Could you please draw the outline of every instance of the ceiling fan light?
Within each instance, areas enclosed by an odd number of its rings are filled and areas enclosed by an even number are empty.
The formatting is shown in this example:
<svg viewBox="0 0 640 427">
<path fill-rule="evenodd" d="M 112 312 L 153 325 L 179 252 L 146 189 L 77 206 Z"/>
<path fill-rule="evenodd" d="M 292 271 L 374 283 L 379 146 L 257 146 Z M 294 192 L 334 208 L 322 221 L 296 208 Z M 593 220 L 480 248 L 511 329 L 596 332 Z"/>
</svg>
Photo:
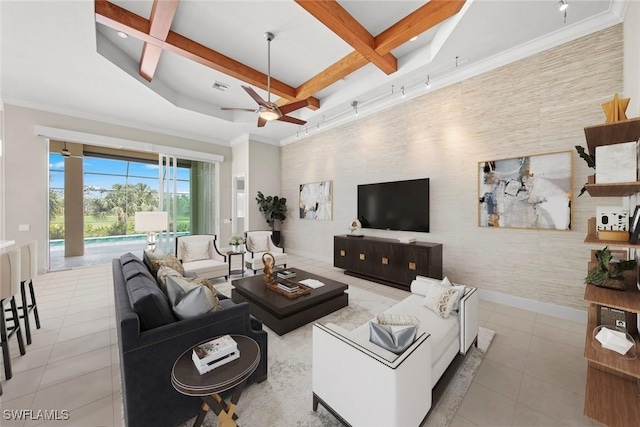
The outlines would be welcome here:
<svg viewBox="0 0 640 427">
<path fill-rule="evenodd" d="M 277 112 L 273 111 L 263 111 L 259 113 L 260 117 L 268 121 L 277 120 L 280 116 Z"/>
</svg>

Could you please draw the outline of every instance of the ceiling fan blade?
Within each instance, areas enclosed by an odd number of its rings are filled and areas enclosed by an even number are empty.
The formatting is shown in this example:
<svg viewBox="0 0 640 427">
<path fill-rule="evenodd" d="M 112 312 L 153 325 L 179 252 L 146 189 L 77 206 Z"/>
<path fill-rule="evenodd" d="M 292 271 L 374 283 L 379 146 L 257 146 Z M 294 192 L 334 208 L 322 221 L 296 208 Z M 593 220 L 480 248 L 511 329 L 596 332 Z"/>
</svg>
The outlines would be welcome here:
<svg viewBox="0 0 640 427">
<path fill-rule="evenodd" d="M 221 107 L 220 110 L 231 111 L 243 111 L 252 112 L 256 112 L 256 109 L 239 108 L 227 107 Z"/>
<path fill-rule="evenodd" d="M 263 100 L 251 87 L 242 85 L 241 87 L 247 92 L 252 99 L 260 105 L 265 107 L 269 107 L 269 106 L 266 101 Z"/>
<path fill-rule="evenodd" d="M 258 116 L 258 121 L 257 126 L 260 127 L 264 127 L 267 122 L 268 121 L 260 116 Z"/>
<path fill-rule="evenodd" d="M 279 118 L 276 120 L 287 122 L 296 124 L 301 125 L 303 125 L 307 123 L 306 121 L 302 120 L 289 116 L 284 115 Z"/>
<path fill-rule="evenodd" d="M 287 104 L 279 107 L 279 108 L 283 115 L 285 115 L 298 109 L 303 108 L 308 106 L 308 101 L 306 100 L 300 100 L 302 101 L 298 101 Z"/>
</svg>

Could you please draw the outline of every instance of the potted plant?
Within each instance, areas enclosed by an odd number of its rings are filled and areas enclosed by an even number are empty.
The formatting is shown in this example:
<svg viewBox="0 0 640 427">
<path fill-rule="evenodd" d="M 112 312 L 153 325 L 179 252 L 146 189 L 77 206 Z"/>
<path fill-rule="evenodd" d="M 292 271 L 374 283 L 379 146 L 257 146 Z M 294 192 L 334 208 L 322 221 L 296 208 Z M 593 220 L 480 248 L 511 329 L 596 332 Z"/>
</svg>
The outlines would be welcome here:
<svg viewBox="0 0 640 427">
<path fill-rule="evenodd" d="M 596 165 L 595 152 L 593 155 L 585 151 L 584 147 L 576 145 L 575 148 L 581 158 L 584 159 L 587 164 L 587 166 L 591 168 L 596 169 Z M 586 183 L 581 189 L 580 194 L 577 196 L 580 197 L 586 190 Z"/>
<path fill-rule="evenodd" d="M 241 245 L 245 243 L 245 239 L 243 236 L 239 235 L 232 235 L 229 240 L 229 244 L 233 246 L 233 251 L 237 253 L 239 250 L 239 245 Z"/>
<path fill-rule="evenodd" d="M 585 283 L 590 283 L 598 286 L 621 290 L 625 290 L 624 271 L 633 270 L 636 266 L 636 260 L 631 260 L 627 261 L 611 262 L 612 256 L 611 252 L 606 246 L 604 249 L 596 251 L 596 266 L 591 269 L 585 279 Z"/>
<path fill-rule="evenodd" d="M 277 196 L 269 196 L 265 197 L 261 191 L 258 191 L 256 199 L 259 207 L 259 211 L 263 213 L 268 224 L 272 231 L 272 240 L 278 246 L 280 242 L 280 232 L 275 230 L 275 225 L 276 221 L 283 222 L 286 218 L 286 198 L 281 198 Z"/>
</svg>

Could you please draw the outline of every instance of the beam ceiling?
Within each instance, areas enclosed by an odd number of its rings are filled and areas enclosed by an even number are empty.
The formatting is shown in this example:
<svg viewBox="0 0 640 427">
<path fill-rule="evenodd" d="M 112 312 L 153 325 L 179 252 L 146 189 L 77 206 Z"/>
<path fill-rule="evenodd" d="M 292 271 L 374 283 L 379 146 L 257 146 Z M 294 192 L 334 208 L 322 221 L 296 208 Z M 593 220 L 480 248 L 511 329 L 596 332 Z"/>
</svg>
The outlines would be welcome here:
<svg viewBox="0 0 640 427">
<path fill-rule="evenodd" d="M 150 31 L 149 35 L 159 40 L 166 40 L 179 2 L 179 0 L 154 0 L 152 8 L 150 23 Z M 140 75 L 148 81 L 151 81 L 156 69 L 163 49 L 159 46 L 145 42 L 141 56 L 140 63 Z"/>
</svg>

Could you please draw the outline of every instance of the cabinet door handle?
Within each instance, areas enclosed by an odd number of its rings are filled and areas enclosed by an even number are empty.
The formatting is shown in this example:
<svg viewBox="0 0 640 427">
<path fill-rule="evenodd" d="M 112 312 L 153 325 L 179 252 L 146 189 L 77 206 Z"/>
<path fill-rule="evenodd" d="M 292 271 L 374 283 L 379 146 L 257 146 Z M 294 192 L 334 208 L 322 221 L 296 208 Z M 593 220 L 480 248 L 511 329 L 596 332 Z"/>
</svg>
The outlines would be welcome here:
<svg viewBox="0 0 640 427">
<path fill-rule="evenodd" d="M 359 255 L 359 259 L 361 260 L 365 260 L 365 254 L 361 253 Z"/>
<path fill-rule="evenodd" d="M 388 265 L 389 259 L 386 257 L 382 257 L 381 262 L 384 265 Z"/>
<path fill-rule="evenodd" d="M 408 268 L 411 270 L 416 270 L 416 263 L 414 262 L 409 262 L 408 264 Z"/>
<path fill-rule="evenodd" d="M 340 250 L 340 256 L 344 257 L 345 256 L 345 252 L 344 250 Z"/>
</svg>

